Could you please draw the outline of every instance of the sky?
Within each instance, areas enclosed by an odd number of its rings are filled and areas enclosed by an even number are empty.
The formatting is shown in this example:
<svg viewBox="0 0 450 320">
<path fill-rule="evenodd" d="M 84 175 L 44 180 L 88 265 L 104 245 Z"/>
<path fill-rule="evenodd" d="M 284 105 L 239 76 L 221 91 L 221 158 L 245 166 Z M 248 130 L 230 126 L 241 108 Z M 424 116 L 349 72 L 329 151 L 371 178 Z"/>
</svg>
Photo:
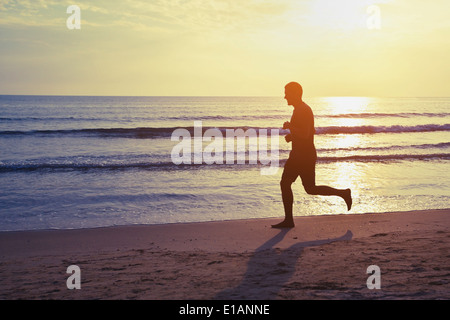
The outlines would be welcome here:
<svg viewBox="0 0 450 320">
<path fill-rule="evenodd" d="M 302 84 L 305 96 L 363 96 L 388 97 L 450 96 L 449 76 L 450 72 L 450 1 L 446 0 L 247 0 L 120 0 L 73 0 L 69 1 L 43 0 L 0 0 L 0 94 L 88 95 L 169 96 L 275 96 L 284 94 L 284 85 L 292 80 Z M 70 4 L 80 7 L 80 29 L 68 29 L 67 19 L 73 25 L 72 12 L 66 13 Z"/>
</svg>

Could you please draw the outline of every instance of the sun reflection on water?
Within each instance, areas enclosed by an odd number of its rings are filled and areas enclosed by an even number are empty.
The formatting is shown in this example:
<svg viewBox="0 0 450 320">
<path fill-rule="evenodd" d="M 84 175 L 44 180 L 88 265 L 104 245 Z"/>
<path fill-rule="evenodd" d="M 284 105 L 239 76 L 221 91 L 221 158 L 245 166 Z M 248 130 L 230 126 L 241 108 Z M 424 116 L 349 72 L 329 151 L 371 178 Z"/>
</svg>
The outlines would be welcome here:
<svg viewBox="0 0 450 320">
<path fill-rule="evenodd" d="M 370 177 L 366 167 L 360 163 L 355 163 L 350 160 L 337 163 L 329 163 L 320 165 L 323 176 L 318 175 L 317 184 L 327 184 L 342 189 L 350 188 L 352 191 L 352 196 L 354 200 L 353 207 L 351 213 L 358 212 L 358 201 L 359 195 L 367 190 Z M 365 97 L 327 97 L 322 99 L 327 114 L 340 116 L 332 119 L 332 126 L 343 127 L 362 126 L 365 122 L 364 117 L 354 117 L 355 114 L 367 113 L 371 98 Z M 322 145 L 323 148 L 329 150 L 321 156 L 328 157 L 343 157 L 355 155 L 352 149 L 356 149 L 363 144 L 360 134 L 337 134 L 331 139 L 327 139 L 327 145 Z M 326 197 L 325 201 L 336 208 L 342 207 L 342 200 L 337 197 Z M 374 203 L 370 211 L 377 211 L 376 203 Z"/>
</svg>

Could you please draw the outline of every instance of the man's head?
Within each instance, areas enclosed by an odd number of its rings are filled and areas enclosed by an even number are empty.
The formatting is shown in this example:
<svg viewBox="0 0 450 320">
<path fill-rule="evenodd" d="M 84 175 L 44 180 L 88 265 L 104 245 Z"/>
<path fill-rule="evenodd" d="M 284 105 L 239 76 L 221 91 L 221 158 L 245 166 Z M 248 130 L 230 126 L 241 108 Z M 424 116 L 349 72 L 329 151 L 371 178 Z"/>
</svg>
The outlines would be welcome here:
<svg viewBox="0 0 450 320">
<path fill-rule="evenodd" d="M 298 105 L 302 100 L 303 91 L 302 87 L 299 83 L 295 82 L 289 82 L 285 87 L 285 98 L 287 101 L 288 105 Z"/>
</svg>

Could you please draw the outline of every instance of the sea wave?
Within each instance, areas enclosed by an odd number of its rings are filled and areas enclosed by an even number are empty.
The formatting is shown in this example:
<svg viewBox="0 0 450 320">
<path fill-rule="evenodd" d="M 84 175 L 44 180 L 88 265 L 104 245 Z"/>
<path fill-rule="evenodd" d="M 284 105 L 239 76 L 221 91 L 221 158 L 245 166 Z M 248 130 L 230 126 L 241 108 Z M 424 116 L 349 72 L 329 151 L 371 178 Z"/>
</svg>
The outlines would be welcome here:
<svg viewBox="0 0 450 320">
<path fill-rule="evenodd" d="M 359 151 L 385 151 L 389 152 L 393 150 L 417 149 L 421 150 L 438 149 L 443 149 L 450 148 L 450 142 L 441 142 L 443 143 L 429 144 L 424 144 L 402 145 L 395 145 L 385 146 L 371 147 L 373 146 L 365 147 L 348 147 L 326 148 L 320 148 L 316 150 L 319 152 L 329 152 L 344 151 L 348 152 Z"/>
<path fill-rule="evenodd" d="M 450 113 L 421 113 L 410 112 L 406 113 L 349 113 L 345 114 L 323 115 L 319 115 L 315 117 L 330 118 L 401 118 L 424 117 L 440 117 L 438 118 L 450 116 Z"/>
<path fill-rule="evenodd" d="M 404 126 L 400 125 L 388 126 L 337 126 L 321 127 L 316 129 L 316 133 L 321 134 L 365 134 L 388 133 L 402 133 L 423 132 L 450 131 L 450 124 L 436 125 L 438 124 L 426 124 L 428 125 Z"/>
<path fill-rule="evenodd" d="M 92 136 L 108 138 L 130 138 L 141 139 L 171 137 L 176 129 L 185 129 L 192 137 L 195 133 L 195 127 L 150 127 L 128 128 L 97 128 L 79 129 L 57 130 L 5 131 L 0 131 L 0 136 L 33 135 L 69 135 Z M 425 124 L 427 125 L 404 126 L 400 125 L 388 126 L 328 126 L 316 128 L 316 134 L 366 134 L 389 133 L 404 133 L 423 132 L 450 131 L 450 124 Z M 280 128 L 270 128 L 241 126 L 237 127 L 201 127 L 203 135 L 207 129 L 219 129 L 224 138 L 229 130 L 237 132 L 240 131 L 248 134 L 250 129 L 255 130 L 257 135 L 262 130 L 267 130 L 266 133 L 269 134 L 273 132 L 272 130 L 279 130 L 279 134 L 285 134 L 289 132 Z"/>
<path fill-rule="evenodd" d="M 97 163 L 88 162 L 68 163 L 51 163 L 47 162 L 41 163 L 37 162 L 33 163 L 0 163 L 0 172 L 49 171 L 72 171 L 103 170 L 128 170 L 132 169 L 149 170 L 169 170 L 184 169 L 211 168 L 215 169 L 224 168 L 224 169 L 232 167 L 236 169 L 262 166 L 261 162 L 253 163 L 246 162 L 242 164 L 235 163 L 209 164 L 204 163 L 200 164 L 175 164 L 171 161 L 147 162 L 110 162 L 104 161 Z M 450 160 L 450 153 L 433 153 L 431 154 L 398 154 L 376 155 L 361 155 L 339 156 L 319 156 L 317 161 L 320 163 L 335 162 L 388 162 L 408 160 L 408 161 L 415 160 Z M 279 165 L 283 166 L 287 159 L 283 158 L 278 160 Z M 269 158 L 273 165 L 275 160 Z"/>
<path fill-rule="evenodd" d="M 44 116 L 40 117 L 26 116 L 22 117 L 18 116 L 14 117 L 0 117 L 0 122 L 15 121 L 45 121 L 49 122 L 56 121 L 83 122 L 96 121 L 114 122 L 117 121 L 121 122 L 138 121 L 192 121 L 192 115 L 167 116 L 159 115 L 156 117 L 149 117 L 141 116 L 114 118 L 104 117 L 78 117 L 74 116 L 60 117 L 50 117 Z M 319 114 L 314 116 L 318 118 L 374 118 L 412 118 L 423 117 L 430 118 L 437 117 L 441 118 L 450 116 L 450 113 L 418 113 L 414 112 L 400 113 L 354 113 L 332 114 Z M 270 120 L 283 119 L 287 118 L 285 114 L 278 114 L 273 114 L 231 115 L 222 115 L 218 114 L 214 115 L 199 115 L 198 120 L 207 121 L 205 120 L 235 121 L 250 120 L 248 121 L 259 120 Z"/>
</svg>

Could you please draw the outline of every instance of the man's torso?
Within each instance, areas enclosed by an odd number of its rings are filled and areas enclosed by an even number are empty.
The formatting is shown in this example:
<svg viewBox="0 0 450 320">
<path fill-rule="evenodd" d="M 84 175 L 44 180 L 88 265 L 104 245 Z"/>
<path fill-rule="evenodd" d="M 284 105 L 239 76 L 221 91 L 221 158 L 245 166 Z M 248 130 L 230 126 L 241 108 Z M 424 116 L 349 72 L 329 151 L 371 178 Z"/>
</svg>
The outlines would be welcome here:
<svg viewBox="0 0 450 320">
<path fill-rule="evenodd" d="M 292 150 L 289 157 L 300 157 L 302 158 L 316 156 L 316 152 L 314 144 L 314 135 L 315 131 L 314 124 L 314 117 L 311 108 L 307 104 L 303 102 L 301 106 L 295 108 L 293 114 L 291 118 L 290 124 L 291 128 L 297 129 L 301 131 L 306 130 L 307 132 L 306 136 L 301 138 L 295 136 L 291 134 L 292 138 Z"/>
</svg>

